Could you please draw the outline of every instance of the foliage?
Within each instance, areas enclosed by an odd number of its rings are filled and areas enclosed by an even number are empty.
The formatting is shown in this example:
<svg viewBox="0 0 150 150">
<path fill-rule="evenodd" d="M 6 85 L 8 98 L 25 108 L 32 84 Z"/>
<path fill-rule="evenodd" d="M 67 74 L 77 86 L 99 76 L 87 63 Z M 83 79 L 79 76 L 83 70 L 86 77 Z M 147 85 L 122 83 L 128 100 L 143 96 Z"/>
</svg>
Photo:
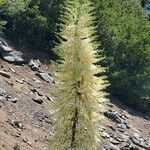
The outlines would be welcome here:
<svg viewBox="0 0 150 150">
<path fill-rule="evenodd" d="M 5 21 L 0 18 L 0 35 L 4 34 L 3 33 L 4 27 L 6 25 L 6 21 Z M 4 0 L 0 0 L 0 7 L 4 5 L 6 1 Z"/>
<path fill-rule="evenodd" d="M 24 11 L 28 3 L 28 0 L 7 0 L 1 9 L 5 12 L 4 13 L 11 16 L 12 15 L 14 15 L 20 12 L 20 11 Z"/>
<path fill-rule="evenodd" d="M 0 5 L 3 5 L 6 1 L 7 0 L 0 0 Z"/>
<path fill-rule="evenodd" d="M 98 9 L 97 13 L 99 25 L 99 29 L 98 33 L 102 42 L 102 48 L 105 49 L 103 54 L 106 58 L 102 65 L 108 68 L 107 72 L 111 85 L 110 90 L 115 94 L 121 98 L 128 104 L 147 110 L 150 108 L 150 104 L 148 100 L 145 100 L 150 98 L 150 68 L 149 70 L 150 62 L 150 40 L 149 42 L 150 36 L 149 32 L 150 30 L 150 25 L 148 21 L 148 18 L 144 12 L 138 1 L 134 1 L 126 0 L 123 1 L 119 0 L 95 0 Z"/>
<path fill-rule="evenodd" d="M 1 8 L 0 8 L 2 16 L 6 21 L 7 19 L 7 24 L 5 33 L 11 38 L 14 40 L 14 39 L 18 42 L 24 43 L 33 49 L 47 49 L 49 50 L 53 45 L 52 41 L 56 38 L 54 33 L 57 25 L 56 22 L 58 22 L 59 8 L 59 7 L 61 0 L 54 0 L 56 1 L 50 0 L 36 0 L 32 1 L 28 0 L 16 0 L 14 1 L 10 0 Z"/>
<path fill-rule="evenodd" d="M 0 35 L 4 34 L 3 33 L 4 28 L 5 30 L 6 21 L 4 21 L 0 19 Z"/>
<path fill-rule="evenodd" d="M 117 0 L 94 0 L 94 4 L 97 9 L 95 16 L 96 18 L 97 16 L 96 25 L 98 21 L 98 26 L 97 33 L 99 37 L 98 40 L 101 44 L 100 49 L 104 49 L 104 51 L 99 53 L 106 57 L 103 61 L 102 65 L 107 68 L 107 75 L 111 84 L 110 89 L 109 87 L 110 92 L 116 95 L 121 99 L 123 99 L 126 103 L 131 105 L 149 110 L 150 106 L 149 98 L 150 100 L 150 68 L 149 70 L 150 62 L 150 36 L 149 32 L 150 28 L 150 25 L 148 21 L 148 17 L 141 6 L 141 3 L 139 0 L 123 0 L 125 1 Z M 62 0 L 0 0 L 0 36 L 4 30 L 5 35 L 18 43 L 19 41 L 26 46 L 31 49 L 38 50 L 48 50 L 48 52 L 53 48 L 55 44 L 53 41 L 59 41 L 54 32 L 59 32 L 59 28 L 58 24 L 60 23 L 60 12 L 63 8 L 62 5 L 64 1 Z M 144 5 L 143 1 L 142 5 Z"/>
<path fill-rule="evenodd" d="M 52 143 L 50 149 L 55 150 L 96 150 L 97 134 L 95 123 L 100 119 L 100 114 L 104 111 L 102 106 L 105 100 L 105 94 L 102 90 L 105 88 L 104 81 L 104 77 L 99 77 L 93 76 L 99 72 L 103 72 L 103 68 L 99 68 L 93 64 L 99 60 L 97 57 L 97 45 L 94 41 L 94 37 L 90 36 L 95 32 L 95 28 L 91 25 L 93 20 L 91 4 L 88 0 L 75 0 L 73 1 L 66 1 L 64 8 L 65 11 L 61 17 L 61 30 L 60 34 L 61 38 L 60 43 L 55 49 L 62 59 L 56 68 L 56 75 L 57 85 L 59 89 L 55 95 L 56 101 L 52 105 L 54 112 L 54 116 L 56 120 L 54 125 L 56 132 L 55 136 L 53 138 Z"/>
</svg>

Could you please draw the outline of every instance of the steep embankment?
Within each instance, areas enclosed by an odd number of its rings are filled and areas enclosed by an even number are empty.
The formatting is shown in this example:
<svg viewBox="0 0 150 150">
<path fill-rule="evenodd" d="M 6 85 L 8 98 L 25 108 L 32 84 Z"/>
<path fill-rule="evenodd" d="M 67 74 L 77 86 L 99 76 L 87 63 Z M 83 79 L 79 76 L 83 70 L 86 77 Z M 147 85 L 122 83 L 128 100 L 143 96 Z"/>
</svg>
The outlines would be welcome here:
<svg viewBox="0 0 150 150">
<path fill-rule="evenodd" d="M 53 133 L 51 125 L 53 120 L 49 115 L 49 109 L 48 105 L 53 101 L 49 94 L 51 90 L 56 90 L 55 84 L 54 84 L 52 76 L 48 72 L 52 73 L 52 66 L 50 62 L 44 61 L 50 59 L 48 55 L 44 52 L 28 53 L 27 51 L 23 51 L 20 53 L 14 52 L 14 49 L 8 49 L 8 45 L 3 42 L 0 42 L 1 46 L 0 52 L 3 59 L 0 59 L 0 150 L 48 150 L 49 140 Z M 113 99 L 114 103 L 107 104 L 108 111 L 105 115 L 105 119 L 97 125 L 100 133 L 102 134 L 101 145 L 98 149 L 101 150 L 141 150 L 150 149 L 150 125 L 149 118 L 128 108 L 121 103 Z M 37 59 L 42 59 L 38 62 Z"/>
</svg>

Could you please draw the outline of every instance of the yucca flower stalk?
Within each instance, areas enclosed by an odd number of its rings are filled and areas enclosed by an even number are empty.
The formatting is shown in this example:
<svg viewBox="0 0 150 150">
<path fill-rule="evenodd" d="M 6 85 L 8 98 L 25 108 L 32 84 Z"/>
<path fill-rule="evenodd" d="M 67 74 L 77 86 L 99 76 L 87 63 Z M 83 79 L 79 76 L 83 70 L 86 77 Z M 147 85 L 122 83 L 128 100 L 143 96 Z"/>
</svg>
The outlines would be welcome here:
<svg viewBox="0 0 150 150">
<path fill-rule="evenodd" d="M 61 30 L 60 35 L 63 40 L 61 40 L 59 45 L 55 49 L 59 54 L 62 59 L 56 70 L 56 82 L 58 87 L 58 91 L 55 95 L 56 100 L 52 105 L 54 112 L 54 116 L 56 120 L 54 124 L 55 130 L 56 132 L 54 136 L 50 145 L 50 150 L 96 150 L 98 138 L 96 127 L 96 123 L 100 118 L 104 110 L 103 105 L 105 98 L 105 93 L 102 91 L 105 87 L 104 82 L 104 78 L 100 77 L 97 77 L 94 75 L 105 70 L 99 66 L 99 68 L 94 64 L 99 60 L 97 56 L 97 48 L 98 46 L 92 36 L 95 32 L 95 27 L 92 26 L 92 21 L 94 21 L 92 12 L 93 8 L 91 2 L 87 0 L 74 0 L 72 1 L 67 1 L 65 2 L 63 15 L 61 17 Z"/>
</svg>

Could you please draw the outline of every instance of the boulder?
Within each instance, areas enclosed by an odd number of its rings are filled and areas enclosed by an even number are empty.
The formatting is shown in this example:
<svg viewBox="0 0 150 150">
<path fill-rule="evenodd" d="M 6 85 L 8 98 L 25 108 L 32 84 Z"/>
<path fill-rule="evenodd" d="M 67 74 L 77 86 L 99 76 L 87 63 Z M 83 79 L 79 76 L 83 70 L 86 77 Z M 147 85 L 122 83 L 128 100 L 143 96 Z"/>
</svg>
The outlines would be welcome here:
<svg viewBox="0 0 150 150">
<path fill-rule="evenodd" d="M 115 123 L 120 123 L 120 124 L 124 123 L 124 120 L 119 116 L 121 116 L 118 112 L 114 112 L 108 111 L 110 112 L 105 112 L 104 115 L 109 118 L 113 121 L 117 122 Z"/>
<path fill-rule="evenodd" d="M 37 76 L 41 79 L 47 82 L 48 83 L 54 82 L 53 81 L 52 75 L 51 77 L 49 74 L 45 73 L 36 73 Z"/>
<path fill-rule="evenodd" d="M 9 47 L 4 45 L 0 45 L 0 52 L 4 53 L 5 52 L 11 52 L 12 50 L 13 49 Z"/>
<path fill-rule="evenodd" d="M 34 60 L 32 58 L 28 64 L 30 68 L 34 71 L 38 71 L 40 66 L 41 66 L 41 62 L 38 60 Z"/>
<path fill-rule="evenodd" d="M 3 45 L 8 46 L 7 42 L 2 38 L 0 38 L 0 46 Z"/>
<path fill-rule="evenodd" d="M 20 52 L 14 50 L 8 45 L 6 41 L 1 38 L 0 39 L 0 53 L 3 59 L 6 61 L 13 63 L 24 63 L 25 61 L 23 57 L 23 54 Z"/>
<path fill-rule="evenodd" d="M 4 39 L 0 38 L 0 53 L 9 52 L 11 52 L 13 49 L 10 47 L 9 47 L 7 43 Z"/>
<path fill-rule="evenodd" d="M 12 63 L 24 63 L 25 61 L 23 57 L 23 54 L 20 52 L 16 51 L 12 51 L 9 53 L 1 53 L 2 56 L 4 60 Z"/>
</svg>

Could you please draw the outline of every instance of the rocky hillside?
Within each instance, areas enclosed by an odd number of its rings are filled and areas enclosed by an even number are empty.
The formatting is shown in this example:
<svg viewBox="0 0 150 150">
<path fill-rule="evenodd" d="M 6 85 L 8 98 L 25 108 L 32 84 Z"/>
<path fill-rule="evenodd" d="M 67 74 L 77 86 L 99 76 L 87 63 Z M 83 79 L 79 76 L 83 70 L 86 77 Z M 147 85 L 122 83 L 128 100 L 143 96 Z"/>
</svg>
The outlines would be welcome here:
<svg viewBox="0 0 150 150">
<path fill-rule="evenodd" d="M 47 54 L 43 52 L 28 52 L 27 50 L 17 51 L 19 48 L 16 50 L 7 43 L 10 43 L 0 38 L 0 53 L 1 57 L 0 62 L 0 150 L 48 150 L 49 145 L 49 141 L 53 133 L 52 126 L 53 119 L 49 115 L 51 110 L 49 110 L 49 104 L 54 102 L 49 93 L 53 90 L 57 90 L 52 76 L 53 72 L 52 66 L 52 62 Z M 150 120 L 149 116 L 146 116 L 131 109 L 114 99 L 106 106 L 109 111 L 105 113 L 105 117 L 103 121 L 97 124 L 99 132 L 102 136 L 100 145 L 97 150 L 150 150 Z"/>
</svg>

